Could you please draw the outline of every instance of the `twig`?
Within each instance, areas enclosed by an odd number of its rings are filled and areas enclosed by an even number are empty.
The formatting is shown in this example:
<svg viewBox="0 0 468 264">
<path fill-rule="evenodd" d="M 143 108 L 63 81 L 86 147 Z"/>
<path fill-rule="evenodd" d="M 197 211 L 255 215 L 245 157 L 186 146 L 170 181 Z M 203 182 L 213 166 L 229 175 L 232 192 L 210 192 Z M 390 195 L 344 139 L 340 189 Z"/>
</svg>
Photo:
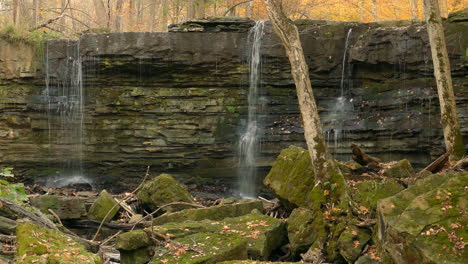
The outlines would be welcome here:
<svg viewBox="0 0 468 264">
<path fill-rule="evenodd" d="M 0 241 L 7 243 L 14 243 L 16 240 L 16 236 L 2 235 L 0 235 Z"/>
<path fill-rule="evenodd" d="M 205 206 L 197 204 L 190 203 L 184 202 L 172 202 L 161 206 L 149 214 L 145 216 L 136 222 L 134 223 L 134 227 L 130 230 L 134 230 L 135 226 L 144 220 L 149 217 L 153 217 L 154 214 L 158 212 L 162 209 L 169 206 L 178 205 L 185 205 L 200 208 L 206 208 Z"/>
<path fill-rule="evenodd" d="M 258 196 L 258 199 L 265 202 L 273 204 L 276 204 L 276 202 L 271 201 L 264 198 L 260 196 Z"/>
<path fill-rule="evenodd" d="M 120 231 L 117 232 L 117 233 L 106 239 L 99 245 L 102 246 L 109 242 L 116 237 L 122 233 L 121 229 Z"/>
<path fill-rule="evenodd" d="M 64 226 L 60 218 L 59 217 L 53 210 L 49 208 L 48 211 L 49 212 L 54 216 L 61 226 Z"/>
<path fill-rule="evenodd" d="M 234 9 L 238 6 L 246 3 L 252 2 L 254 0 L 248 0 L 246 1 L 240 2 L 236 4 L 235 4 L 227 9 L 223 14 L 222 16 L 225 16 Z"/>
<path fill-rule="evenodd" d="M 14 255 L 16 254 L 16 250 L 6 250 L 0 249 L 0 255 Z"/>
<path fill-rule="evenodd" d="M 46 21 L 40 25 L 29 30 L 31 32 L 46 26 L 56 21 L 57 20 L 61 19 L 64 15 L 64 13 L 67 8 L 69 4 L 69 0 L 67 0 L 67 1 L 66 5 L 62 9 L 60 13 L 57 17 L 50 19 Z"/>
<path fill-rule="evenodd" d="M 143 185 L 146 180 L 149 176 L 150 165 L 149 167 L 148 165 L 146 173 L 142 181 L 138 187 L 131 192 L 129 196 L 128 196 L 121 201 L 125 202 L 128 199 L 140 189 Z M 103 224 L 114 208 L 118 205 L 120 205 L 118 201 L 116 201 L 117 203 L 110 209 L 102 220 L 100 225 L 93 238 L 91 241 L 95 241 L 103 225 Z"/>
</svg>

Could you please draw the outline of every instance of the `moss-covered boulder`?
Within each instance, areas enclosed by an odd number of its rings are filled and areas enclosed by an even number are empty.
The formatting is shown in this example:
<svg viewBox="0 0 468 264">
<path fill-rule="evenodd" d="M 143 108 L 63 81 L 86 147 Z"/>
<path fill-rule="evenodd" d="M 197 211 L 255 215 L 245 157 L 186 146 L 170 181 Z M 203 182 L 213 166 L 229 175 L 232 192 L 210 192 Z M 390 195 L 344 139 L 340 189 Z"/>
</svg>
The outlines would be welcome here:
<svg viewBox="0 0 468 264">
<path fill-rule="evenodd" d="M 146 263 L 151 259 L 151 255 L 149 246 L 151 246 L 152 242 L 149 236 L 142 230 L 137 230 L 129 232 L 119 235 L 116 239 L 115 246 L 117 250 L 119 250 L 122 264 L 142 264 Z"/>
<path fill-rule="evenodd" d="M 192 243 L 186 243 L 199 234 L 205 234 L 202 241 L 196 240 L 198 242 L 211 246 L 220 243 L 217 239 L 222 238 L 218 235 L 232 235 L 239 236 L 245 240 L 245 246 L 243 246 L 246 253 L 245 257 L 236 256 L 236 260 L 249 258 L 254 259 L 264 260 L 268 259 L 272 252 L 286 242 L 286 224 L 284 221 L 261 214 L 251 214 L 233 218 L 227 218 L 221 221 L 212 221 L 208 220 L 198 221 L 187 221 L 179 223 L 174 222 L 158 226 L 153 226 L 153 231 L 168 237 L 174 242 L 182 243 L 181 247 L 188 246 L 200 246 Z M 129 232 L 119 236 L 116 242 L 116 247 L 121 253 L 121 257 L 130 263 L 145 263 L 143 262 L 135 262 L 137 257 L 136 252 L 143 252 L 143 256 L 147 256 L 145 249 L 154 246 L 149 237 L 149 230 L 144 231 L 139 230 Z M 158 259 L 162 260 L 167 259 L 173 259 L 164 254 L 160 256 L 156 253 Z M 205 253 L 201 255 L 203 260 L 211 254 Z M 192 262 L 195 263 L 212 263 L 210 262 Z M 209 248 L 207 252 L 212 252 Z M 216 239 L 212 240 L 214 236 Z"/>
<path fill-rule="evenodd" d="M 408 178 L 414 176 L 415 173 L 413 168 L 411 164 L 407 159 L 403 159 L 390 165 L 389 166 L 388 168 L 384 168 L 383 176 L 389 177 L 392 178 Z"/>
<path fill-rule="evenodd" d="M 263 211 L 263 205 L 261 201 L 255 200 L 250 200 L 239 203 L 233 204 L 228 204 L 215 206 L 204 208 L 193 208 L 171 213 L 166 213 L 158 217 L 153 220 L 153 224 L 157 225 L 161 225 L 166 223 L 175 222 L 183 222 L 188 220 L 197 221 L 208 219 L 211 220 L 221 220 L 230 217 L 236 217 L 244 215 L 249 214 L 254 210 Z"/>
<path fill-rule="evenodd" d="M 39 196 L 30 198 L 31 205 L 39 209 L 44 213 L 49 214 L 49 209 L 53 210 L 57 215 L 61 219 L 78 219 L 86 216 L 87 214 L 85 204 L 85 200 L 77 197 L 69 197 L 54 195 L 43 195 Z"/>
<path fill-rule="evenodd" d="M 342 232 L 338 240 L 338 245 L 341 256 L 349 263 L 353 263 L 360 255 L 364 247 L 370 239 L 371 237 L 370 231 L 350 225 Z"/>
<path fill-rule="evenodd" d="M 466 189 L 468 185 L 468 172 L 432 175 L 418 181 L 411 187 L 391 197 L 379 201 L 377 207 L 378 222 L 374 234 L 374 239 L 386 263 L 465 263 L 468 258 L 468 254 L 464 248 L 465 242 L 468 238 L 466 228 L 468 221 L 466 214 L 468 210 L 468 199 L 466 195 Z"/>
<path fill-rule="evenodd" d="M 187 264 L 216 263 L 229 260 L 246 259 L 247 257 L 247 239 L 237 234 L 200 233 L 196 233 L 191 235 L 174 240 L 175 244 L 164 248 L 155 248 L 155 255 L 150 263 L 151 264 L 157 264 L 161 263 L 172 264 L 178 264 L 182 263 Z"/>
<path fill-rule="evenodd" d="M 237 260 L 235 261 L 231 261 L 219 262 L 216 264 L 279 264 L 277 263 L 284 264 L 295 264 L 304 263 L 302 262 L 275 262 L 261 261 L 247 260 L 241 261 Z"/>
<path fill-rule="evenodd" d="M 98 197 L 91 206 L 88 212 L 88 218 L 92 220 L 102 221 L 106 216 L 106 222 L 110 221 L 117 213 L 120 209 L 120 206 L 110 194 L 105 190 L 103 190 Z"/>
<path fill-rule="evenodd" d="M 308 207 L 310 203 L 309 193 L 314 185 L 314 172 L 311 163 L 311 159 L 308 151 L 304 149 L 295 146 L 291 146 L 286 149 L 282 150 L 280 154 L 275 161 L 269 173 L 263 181 L 263 182 L 274 194 L 280 198 L 285 205 L 291 209 L 295 207 Z"/>
<path fill-rule="evenodd" d="M 297 208 L 292 211 L 290 216 L 287 221 L 287 229 L 289 241 L 289 245 L 291 250 L 293 254 L 297 256 L 301 253 L 306 252 L 310 247 L 318 238 L 323 237 L 327 235 L 326 228 L 326 224 L 321 213 L 322 212 L 315 213 L 311 210 L 306 208 Z"/>
<path fill-rule="evenodd" d="M 374 211 L 376 208 L 378 200 L 392 196 L 396 194 L 405 188 L 392 179 L 385 179 L 383 180 L 373 180 L 360 182 L 356 183 L 351 186 L 352 191 L 350 193 L 354 201 L 370 210 Z"/>
<path fill-rule="evenodd" d="M 86 251 L 85 247 L 72 239 L 57 231 L 43 228 L 30 223 L 18 223 L 16 234 L 17 238 L 17 251 L 18 255 L 17 262 L 19 264 L 27 264 L 36 263 L 53 264 L 57 263 L 64 264 L 70 263 L 91 264 L 99 264 L 103 262 L 98 255 Z"/>
<path fill-rule="evenodd" d="M 169 223 L 159 226 L 153 227 L 158 233 L 168 234 L 172 237 L 177 238 L 184 237 L 190 234 L 194 234 L 200 232 L 208 232 L 224 234 L 238 234 L 244 237 L 248 240 L 248 252 L 249 258 L 256 259 L 267 259 L 273 251 L 284 243 L 286 239 L 286 226 L 284 221 L 261 214 L 250 214 L 232 218 L 227 218 L 221 221 L 211 221 L 207 220 L 195 222 L 196 221 L 188 221 L 180 223 Z"/>
<path fill-rule="evenodd" d="M 180 185 L 171 175 L 167 174 L 161 174 L 145 184 L 137 193 L 137 197 L 144 206 L 151 210 L 155 210 L 160 206 L 168 204 L 172 202 L 182 202 L 193 203 L 194 200 L 190 193 L 180 186 Z M 182 206 L 174 206 L 165 208 L 165 211 L 176 211 L 181 210 L 187 208 Z"/>
</svg>

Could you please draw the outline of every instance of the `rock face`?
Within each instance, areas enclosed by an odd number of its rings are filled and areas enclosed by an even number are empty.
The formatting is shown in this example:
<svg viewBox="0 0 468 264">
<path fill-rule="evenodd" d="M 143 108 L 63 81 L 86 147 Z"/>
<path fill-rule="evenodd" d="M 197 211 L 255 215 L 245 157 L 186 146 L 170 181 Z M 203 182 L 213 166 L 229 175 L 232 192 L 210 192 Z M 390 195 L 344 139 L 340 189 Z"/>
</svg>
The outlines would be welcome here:
<svg viewBox="0 0 468 264">
<path fill-rule="evenodd" d="M 423 179 L 417 181 L 415 185 L 391 197 L 379 201 L 377 207 L 378 222 L 374 234 L 375 240 L 380 249 L 386 263 L 439 263 L 465 263 L 468 256 L 464 248 L 467 237 L 466 228 L 468 221 L 466 215 L 468 207 L 468 201 L 466 195 L 466 187 L 468 183 L 468 171 L 459 173 L 430 175 Z"/>
<path fill-rule="evenodd" d="M 153 211 L 162 206 L 168 204 L 172 202 L 181 202 L 192 203 L 194 202 L 193 198 L 188 191 L 182 188 L 179 184 L 171 175 L 167 174 L 162 174 L 147 183 L 137 192 L 137 196 L 139 200 L 142 204 L 148 208 Z M 186 208 L 186 206 L 175 205 L 175 206 L 168 207 L 163 209 L 165 211 L 174 211 L 180 210 Z"/>
<path fill-rule="evenodd" d="M 204 32 L 134 33 L 84 34 L 77 43 L 70 40 L 56 40 L 48 42 L 47 67 L 51 85 L 59 86 L 67 80 L 67 66 L 71 47 L 79 43 L 82 65 L 85 106 L 83 167 L 86 175 L 99 175 L 99 183 L 103 186 L 129 182 L 137 185 L 147 165 L 160 171 L 185 171 L 209 179 L 216 178 L 232 184 L 236 163 L 235 143 L 245 125 L 247 112 L 247 79 L 248 68 L 246 64 L 247 34 L 242 28 L 252 22 L 246 21 L 231 21 L 197 21 Z M 350 156 L 349 144 L 354 141 L 362 146 L 363 151 L 384 160 L 406 157 L 416 166 L 424 165 L 443 152 L 442 133 L 438 118 L 439 110 L 427 35 L 424 25 L 407 22 L 392 22 L 363 24 L 319 21 L 299 21 L 304 50 L 326 134 L 335 156 L 348 160 Z M 29 70 L 31 63 L 17 54 L 15 58 L 26 61 L 23 70 L 0 75 L 0 160 L 21 169 L 26 176 L 34 176 L 37 180 L 61 170 L 69 160 L 80 158 L 67 142 L 58 143 L 57 137 L 65 133 L 54 112 L 47 118 L 48 101 L 41 97 L 44 93 L 44 73 L 28 74 L 37 71 Z M 294 87 L 287 59 L 278 40 L 267 26 L 262 48 L 262 100 L 265 104 L 265 134 L 261 137 L 262 147 L 258 162 L 259 166 L 270 166 L 273 159 L 282 149 L 292 144 L 302 145 L 304 141 Z M 464 12 L 448 18 L 445 27 L 462 133 L 468 143 L 468 90 L 466 86 L 466 52 L 468 28 Z M 342 64 L 347 34 L 352 27 L 345 64 Z M 14 46 L 2 42 L 0 50 L 15 50 Z M 57 133 L 50 137 L 49 126 L 53 127 Z M 342 85 L 345 102 L 339 101 Z M 344 111 L 346 120 L 337 123 Z M 230 23 L 227 28 L 219 27 L 222 23 Z M 173 31 L 185 29 L 182 24 Z M 14 137 L 6 137 L 11 131 Z"/>
</svg>

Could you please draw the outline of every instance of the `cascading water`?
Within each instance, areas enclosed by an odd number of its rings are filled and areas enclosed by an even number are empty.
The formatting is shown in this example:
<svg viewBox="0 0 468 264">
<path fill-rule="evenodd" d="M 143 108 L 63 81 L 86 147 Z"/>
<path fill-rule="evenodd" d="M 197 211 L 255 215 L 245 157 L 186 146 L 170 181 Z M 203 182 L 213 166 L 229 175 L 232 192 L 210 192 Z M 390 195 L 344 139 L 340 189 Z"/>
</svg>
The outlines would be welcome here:
<svg viewBox="0 0 468 264">
<path fill-rule="evenodd" d="M 71 41 L 67 43 L 67 56 L 63 66 L 59 67 L 63 70 L 51 79 L 50 70 L 49 51 L 47 45 L 45 55 L 46 87 L 43 94 L 47 103 L 47 118 L 50 155 L 52 161 L 61 160 L 65 165 L 53 175 L 49 175 L 45 183 L 47 186 L 60 187 L 75 183 L 92 183 L 84 176 L 83 167 L 84 105 L 84 99 L 82 75 L 82 63 L 80 55 L 80 41 Z"/>
<path fill-rule="evenodd" d="M 239 181 L 239 192 L 242 197 L 255 197 L 256 192 L 257 170 L 255 164 L 259 148 L 260 127 L 259 120 L 259 111 L 262 105 L 262 101 L 259 95 L 261 71 L 261 48 L 264 31 L 265 21 L 257 21 L 254 27 L 249 31 L 248 38 L 250 49 L 249 64 L 250 68 L 248 100 L 248 111 L 247 126 L 245 130 L 242 134 L 239 141 L 239 169 L 238 173 Z"/>
<path fill-rule="evenodd" d="M 339 142 L 342 138 L 344 130 L 344 125 L 345 121 L 349 119 L 349 114 L 353 109 L 352 99 L 349 95 L 349 85 L 346 85 L 346 75 L 347 55 L 349 44 L 349 39 L 352 32 L 352 28 L 350 28 L 347 33 L 346 37 L 344 50 L 342 64 L 342 68 L 340 86 L 340 96 L 336 100 L 335 104 L 332 108 L 331 113 L 332 119 L 331 124 L 333 131 L 334 140 L 334 144 L 335 154 L 337 151 Z M 331 135 L 329 130 L 327 133 L 327 139 Z"/>
</svg>

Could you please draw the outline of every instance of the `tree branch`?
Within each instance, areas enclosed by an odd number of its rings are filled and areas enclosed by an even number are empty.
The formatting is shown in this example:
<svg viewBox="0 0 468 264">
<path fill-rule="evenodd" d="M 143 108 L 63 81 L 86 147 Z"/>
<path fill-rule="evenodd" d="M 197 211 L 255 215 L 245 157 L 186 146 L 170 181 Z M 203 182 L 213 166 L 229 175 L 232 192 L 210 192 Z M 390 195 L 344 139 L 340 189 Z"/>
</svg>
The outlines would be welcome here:
<svg viewBox="0 0 468 264">
<path fill-rule="evenodd" d="M 240 2 L 236 4 L 235 4 L 227 9 L 223 14 L 222 16 L 225 16 L 234 9 L 238 6 L 239 6 L 246 3 L 252 2 L 254 0 L 249 0 L 241 2 Z"/>
</svg>

